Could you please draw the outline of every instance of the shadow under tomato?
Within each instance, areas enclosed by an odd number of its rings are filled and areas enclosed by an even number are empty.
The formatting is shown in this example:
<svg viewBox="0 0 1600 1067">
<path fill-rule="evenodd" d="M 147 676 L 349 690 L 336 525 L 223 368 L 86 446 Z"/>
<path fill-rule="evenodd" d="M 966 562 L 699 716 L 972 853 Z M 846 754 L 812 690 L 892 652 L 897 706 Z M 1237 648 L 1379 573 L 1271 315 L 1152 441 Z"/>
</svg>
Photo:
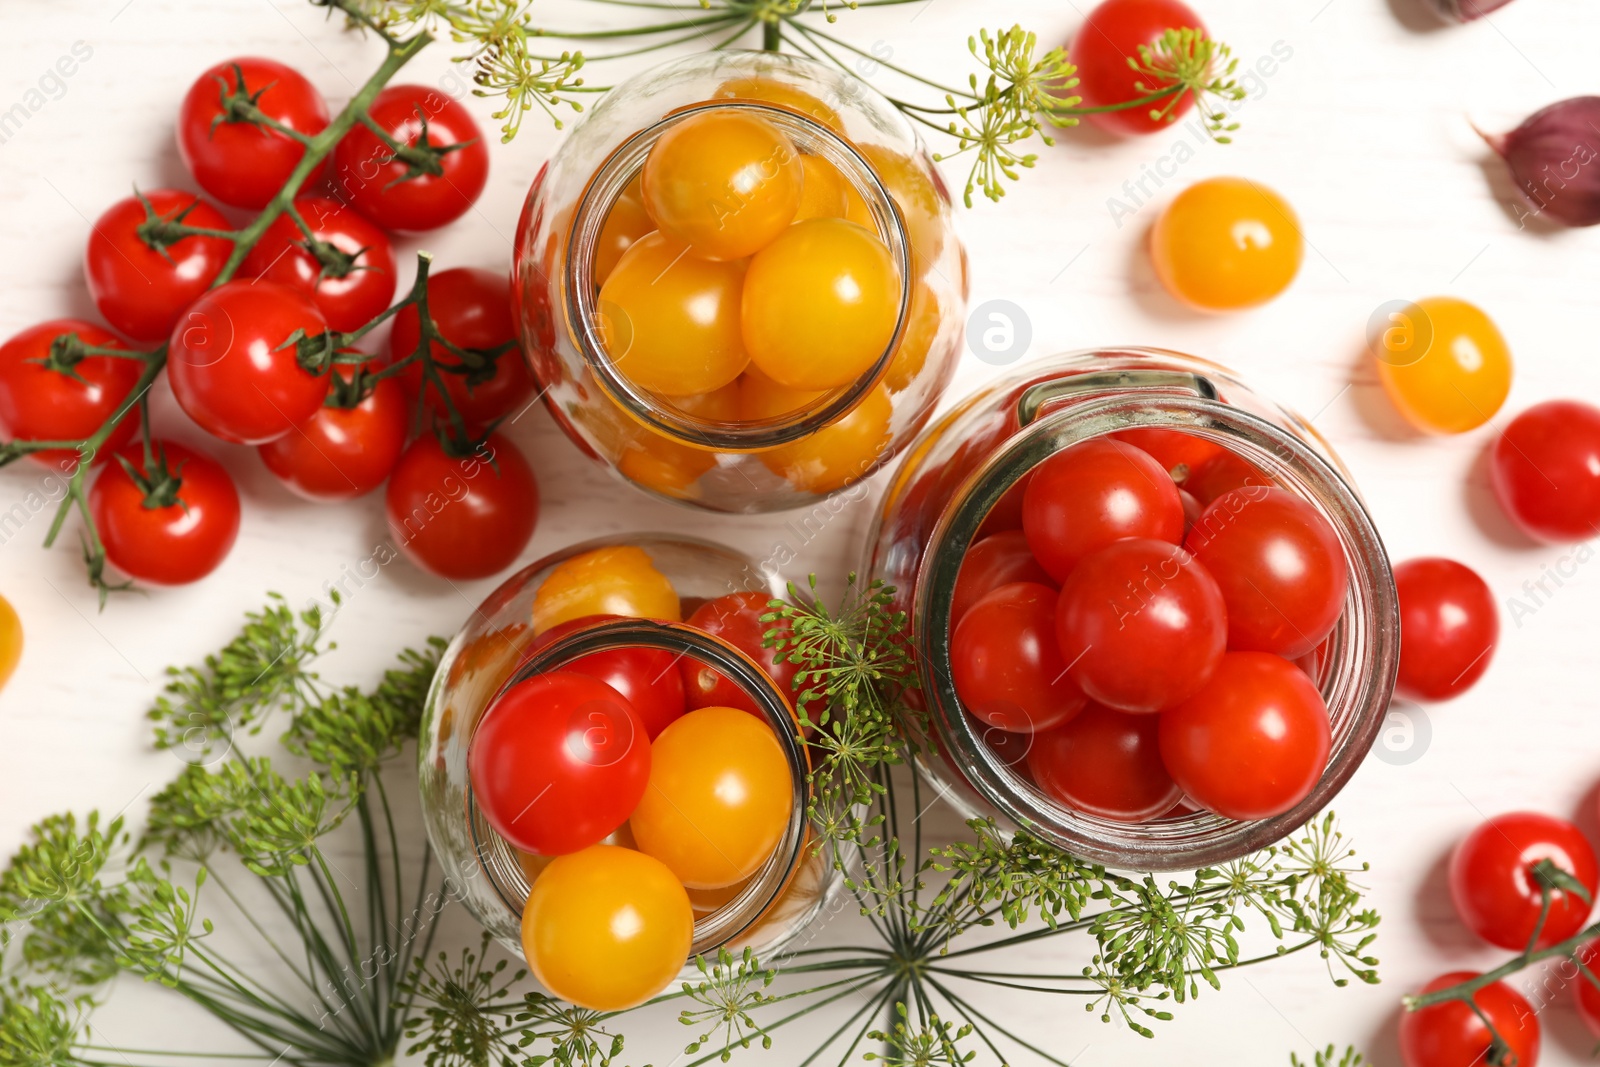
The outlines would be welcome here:
<svg viewBox="0 0 1600 1067">
<path fill-rule="evenodd" d="M 1513 523 L 1499 503 L 1493 488 L 1491 472 L 1492 453 L 1495 437 L 1491 436 L 1479 450 L 1462 485 L 1463 503 L 1473 522 L 1486 537 L 1500 547 L 1530 551 L 1541 546 Z"/>
<path fill-rule="evenodd" d="M 1395 442 L 1416 442 L 1427 436 L 1407 421 L 1393 405 L 1378 375 L 1376 363 L 1369 347 L 1364 343 L 1355 352 L 1349 374 L 1351 403 L 1363 425 L 1380 440 Z"/>
<path fill-rule="evenodd" d="M 1212 319 L 1212 315 L 1189 306 L 1173 296 L 1162 283 L 1153 266 L 1150 255 L 1151 234 L 1156 220 L 1166 203 L 1166 197 L 1146 202 L 1139 210 L 1140 235 L 1130 247 L 1125 269 L 1125 276 L 1129 295 L 1142 313 L 1164 322 L 1179 325 L 1192 325 Z"/>
<path fill-rule="evenodd" d="M 1436 13 L 1429 0 L 1387 0 L 1387 4 L 1396 21 L 1406 30 L 1419 35 L 1432 34 L 1450 28 L 1452 24 Z"/>
<path fill-rule="evenodd" d="M 1448 846 L 1442 849 L 1429 865 L 1413 896 L 1412 921 L 1430 946 L 1437 951 L 1437 973 L 1444 973 L 1461 963 L 1463 955 L 1481 947 L 1483 943 L 1461 922 L 1451 898 L 1449 873 L 1450 861 L 1458 835 L 1453 835 Z M 1459 834 L 1464 834 L 1467 828 L 1463 827 Z"/>
</svg>

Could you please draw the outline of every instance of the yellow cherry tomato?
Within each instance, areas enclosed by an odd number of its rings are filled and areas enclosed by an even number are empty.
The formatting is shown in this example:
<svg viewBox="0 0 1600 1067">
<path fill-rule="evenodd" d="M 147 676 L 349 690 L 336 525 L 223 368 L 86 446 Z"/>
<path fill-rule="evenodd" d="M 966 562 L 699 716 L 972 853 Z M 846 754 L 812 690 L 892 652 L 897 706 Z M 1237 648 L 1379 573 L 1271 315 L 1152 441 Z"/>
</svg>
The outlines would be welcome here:
<svg viewBox="0 0 1600 1067">
<path fill-rule="evenodd" d="M 529 885 L 532 886 L 557 857 L 533 853 L 529 853 L 513 849 L 518 865 Z M 638 850 L 626 823 L 597 843 L 629 849 Z"/>
<path fill-rule="evenodd" d="M 920 279 L 913 284 L 912 296 L 905 329 L 887 370 L 884 383 L 891 393 L 903 391 L 911 384 L 924 367 L 937 335 L 940 323 L 940 307 L 936 296 L 928 285 Z"/>
<path fill-rule="evenodd" d="M 597 323 L 602 343 L 618 371 L 640 387 L 672 397 L 711 392 L 735 380 L 748 362 L 740 329 L 740 302 L 746 270 L 745 261 L 718 262 L 691 255 L 685 245 L 654 232 L 638 241 L 623 254 L 600 290 Z"/>
<path fill-rule="evenodd" d="M 626 545 L 603 547 L 576 555 L 553 568 L 537 590 L 531 610 L 533 633 L 537 635 L 570 620 L 601 614 L 682 621 L 679 596 L 668 578 L 655 568 L 649 555 L 641 548 Z"/>
<path fill-rule="evenodd" d="M 694 915 L 684 888 L 665 865 L 648 855 L 621 847 L 601 844 L 554 858 L 535 881 L 523 912 L 521 929 L 524 952 L 534 977 L 555 995 L 578 1006 L 601 1011 L 622 1010 L 644 1002 L 669 986 L 684 966 L 693 942 Z"/>
<path fill-rule="evenodd" d="M 812 119 L 841 136 L 845 134 L 844 124 L 838 112 L 813 94 L 778 80 L 757 75 L 732 79 L 719 85 L 712 93 L 714 99 L 745 100 L 777 106 Z"/>
<path fill-rule="evenodd" d="M 5 685 L 14 671 L 20 659 L 24 641 L 23 629 L 20 618 L 12 605 L 4 597 L 0 595 L 0 688 Z"/>
<path fill-rule="evenodd" d="M 672 398 L 671 405 L 679 411 L 701 422 L 722 423 L 735 423 L 739 421 L 739 386 L 737 382 L 732 382 L 722 388 L 710 392 Z"/>
<path fill-rule="evenodd" d="M 648 431 L 646 437 L 627 446 L 618 459 L 618 470 L 632 482 L 673 498 L 685 498 L 692 484 L 716 466 L 715 454 L 683 445 Z"/>
<path fill-rule="evenodd" d="M 639 180 L 637 176 L 625 189 L 612 206 L 602 227 L 595 254 L 593 273 L 595 284 L 602 286 L 625 251 L 639 240 L 655 230 L 655 225 L 645 210 Z"/>
<path fill-rule="evenodd" d="M 803 155 L 800 159 L 804 173 L 804 181 L 800 202 L 794 221 L 820 217 L 835 218 L 844 218 L 848 206 L 845 196 L 845 182 L 841 174 L 826 160 L 816 155 Z"/>
<path fill-rule="evenodd" d="M 759 453 L 763 465 L 804 491 L 816 493 L 830 492 L 858 480 L 873 468 L 890 443 L 893 409 L 888 390 L 882 383 L 866 394 L 858 405 L 839 420 L 798 441 Z M 826 394 L 790 391 L 754 373 L 741 378 L 741 409 L 749 421 L 775 418 L 812 407 Z"/>
<path fill-rule="evenodd" d="M 709 915 L 725 907 L 737 897 L 749 883 L 751 879 L 744 879 L 726 886 L 713 889 L 686 889 L 692 908 L 697 916 Z"/>
<path fill-rule="evenodd" d="M 793 806 L 793 779 L 786 758 L 770 726 L 748 712 L 728 707 L 711 707 L 694 710 L 669 724 L 652 743 L 650 781 L 628 824 L 641 851 L 662 861 L 685 886 L 695 889 L 714 889 L 734 884 L 754 874 L 772 855 L 789 822 Z"/>
<path fill-rule="evenodd" d="M 1300 268 L 1305 247 L 1298 220 L 1291 206 L 1273 190 L 1248 179 L 1222 177 L 1199 181 L 1178 195 L 1156 221 L 1151 234 L 1150 251 L 1156 273 L 1169 292 L 1180 301 L 1202 310 L 1225 311 L 1257 306 L 1271 300 L 1289 286 Z"/>
<path fill-rule="evenodd" d="M 880 357 L 893 336 L 900 309 L 900 283 L 890 251 L 874 233 L 840 218 L 813 218 L 795 224 L 751 260 L 742 295 L 742 335 L 752 363 L 768 377 L 790 389 L 819 390 L 838 388 L 857 380 Z"/>
<path fill-rule="evenodd" d="M 745 110 L 724 108 L 691 115 L 669 128 L 651 148 L 641 174 L 644 206 L 662 234 L 687 244 L 702 258 L 732 261 L 749 256 L 776 238 L 793 219 L 801 197 L 804 172 L 794 145 L 772 122 Z"/>
<path fill-rule="evenodd" d="M 1484 424 L 1498 412 L 1510 392 L 1513 362 L 1506 341 L 1490 317 L 1473 304 L 1452 297 L 1430 297 L 1416 302 L 1390 316 L 1388 327 L 1374 341 L 1379 377 L 1392 403 L 1411 424 L 1426 432 L 1441 434 L 1461 433 Z"/>
<path fill-rule="evenodd" d="M 920 277 L 928 271 L 941 255 L 947 232 L 945 215 L 948 210 L 948 197 L 923 165 L 916 159 L 883 146 L 869 145 L 856 146 L 884 184 L 900 211 L 910 243 L 915 275 Z"/>
</svg>

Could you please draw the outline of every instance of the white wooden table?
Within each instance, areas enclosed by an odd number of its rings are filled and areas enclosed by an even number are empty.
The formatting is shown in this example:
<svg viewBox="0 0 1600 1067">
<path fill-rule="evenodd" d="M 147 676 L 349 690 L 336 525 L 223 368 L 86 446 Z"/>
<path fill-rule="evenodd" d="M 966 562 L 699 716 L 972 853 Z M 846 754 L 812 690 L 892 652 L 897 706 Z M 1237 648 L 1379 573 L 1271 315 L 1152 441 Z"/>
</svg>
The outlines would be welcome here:
<svg viewBox="0 0 1600 1067">
<path fill-rule="evenodd" d="M 1518 231 L 1508 186 L 1467 122 L 1503 129 L 1549 101 L 1596 90 L 1594 58 L 1600 11 L 1590 0 L 1523 0 L 1471 28 L 1436 28 L 1413 0 L 1200 0 L 1201 13 L 1244 62 L 1289 54 L 1253 86 L 1234 146 L 1201 145 L 1160 188 L 1144 175 L 1173 172 L 1178 131 L 1118 144 L 1087 131 L 1068 132 L 998 207 L 984 203 L 960 218 L 973 263 L 973 301 L 1009 299 L 1031 318 L 1034 355 L 1115 342 L 1170 346 L 1227 363 L 1315 421 L 1356 474 L 1395 557 L 1449 554 L 1479 569 L 1504 605 L 1502 646 L 1487 678 L 1465 698 L 1427 710 L 1430 747 L 1409 766 L 1369 759 L 1336 806 L 1371 868 L 1371 899 L 1381 911 L 1382 986 L 1334 990 L 1314 957 L 1234 975 L 1146 1041 L 1045 998 L 1013 997 L 1004 1006 L 1014 1024 L 1081 1067 L 1182 1062 L 1277 1065 L 1330 1041 L 1361 1045 L 1379 1066 L 1394 1064 L 1397 997 L 1441 972 L 1498 961 L 1453 919 L 1442 864 L 1454 840 L 1488 813 L 1527 806 L 1573 817 L 1594 833 L 1600 765 L 1600 707 L 1595 674 L 1600 567 L 1517 539 L 1490 499 L 1481 457 L 1492 429 L 1440 441 L 1412 437 L 1388 408 L 1362 353 L 1366 318 L 1384 300 L 1449 292 L 1483 304 L 1503 327 L 1519 364 L 1507 415 L 1543 398 L 1600 394 L 1600 232 Z M 304 603 L 386 537 L 378 498 L 327 509 L 291 500 L 248 451 L 203 439 L 165 395 L 155 407 L 163 431 L 219 454 L 240 483 L 246 510 L 236 551 L 207 582 L 96 607 L 69 530 L 54 552 L 40 548 L 49 514 L 34 515 L 0 547 L 0 589 L 24 616 L 28 642 L 21 669 L 0 698 L 0 844 L 8 853 L 35 819 L 63 809 L 124 809 L 137 820 L 150 793 L 179 769 L 171 756 L 151 750 L 143 718 L 166 665 L 194 662 L 224 641 L 269 589 Z M 178 99 L 200 69 L 231 54 L 263 53 L 296 65 L 338 105 L 376 62 L 377 49 L 298 0 L 7 0 L 0 44 L 0 111 L 26 101 L 30 113 L 0 144 L 0 334 L 61 314 L 93 315 L 79 272 L 88 221 L 133 185 L 188 184 L 171 135 Z M 1178 185 L 1220 172 L 1248 175 L 1278 188 L 1299 210 L 1311 247 L 1301 276 L 1284 298 L 1256 313 L 1205 319 L 1182 310 L 1161 292 L 1141 248 L 1144 230 Z M 793 572 L 839 576 L 856 560 L 870 505 L 854 503 L 806 544 L 797 544 L 784 515 L 714 520 L 629 494 L 581 457 L 539 410 L 512 429 L 540 476 L 544 511 L 527 559 L 599 533 L 652 529 L 711 533 L 760 556 L 783 538 L 800 550 Z M 454 630 L 493 581 L 451 587 L 396 563 L 359 589 L 340 613 L 329 677 L 368 683 L 401 645 Z M 964 72 L 966 35 L 1016 21 L 1063 41 L 1083 16 L 1074 2 L 927 3 L 842 15 L 837 29 L 913 68 Z M 520 199 L 558 137 L 533 117 L 518 141 L 495 148 L 490 185 L 474 214 L 425 241 L 441 265 L 505 266 Z M 158 991 L 128 983 L 96 1018 L 105 1041 L 158 1047 L 188 1013 Z M 1547 1065 L 1584 1063 L 1590 1042 L 1563 994 L 1544 1013 Z M 676 1025 L 636 1036 L 627 1062 L 667 1063 L 687 1038 Z M 461 90 L 448 43 L 421 55 L 404 77 Z M 0 473 L 0 512 L 48 485 L 40 469 L 24 463 Z M 93 51 L 68 79 L 39 81 L 80 40 Z M 949 396 L 961 396 L 996 371 L 970 356 Z M 1527 585 L 1558 564 L 1577 572 L 1548 597 Z M 1129 218 L 1111 208 L 1143 179 L 1150 194 Z M 769 1061 L 798 1062 L 800 1044 L 781 1038 Z M 570 23 L 585 14 L 569 3 L 558 9 Z M 490 105 L 471 101 L 488 129 Z"/>
</svg>

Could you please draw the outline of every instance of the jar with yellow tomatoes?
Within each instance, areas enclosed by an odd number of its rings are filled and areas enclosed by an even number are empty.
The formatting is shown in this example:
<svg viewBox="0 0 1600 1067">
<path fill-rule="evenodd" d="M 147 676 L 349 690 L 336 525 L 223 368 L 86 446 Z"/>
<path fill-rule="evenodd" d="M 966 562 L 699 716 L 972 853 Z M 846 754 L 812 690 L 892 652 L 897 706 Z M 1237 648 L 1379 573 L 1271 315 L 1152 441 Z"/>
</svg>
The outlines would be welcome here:
<svg viewBox="0 0 1600 1067">
<path fill-rule="evenodd" d="M 921 739 L 919 769 L 965 812 L 1021 828 L 1075 855 L 1122 869 L 1181 870 L 1227 862 L 1282 839 L 1327 805 L 1363 760 L 1383 726 L 1397 669 L 1399 631 L 1394 583 L 1383 544 L 1347 471 L 1309 423 L 1264 397 L 1227 369 L 1177 352 L 1118 348 L 1057 356 L 1008 374 L 954 407 L 913 443 L 881 502 L 861 568 L 891 586 L 909 621 L 921 686 L 906 694 L 910 731 Z"/>
<path fill-rule="evenodd" d="M 448 646 L 426 703 L 420 736 L 420 786 L 427 832 L 455 894 L 504 946 L 525 956 L 535 977 L 561 999 L 597 1010 L 615 1010 L 648 1000 L 676 979 L 691 956 L 749 947 L 764 954 L 790 940 L 823 910 L 837 882 L 832 863 L 816 846 L 807 826 L 809 755 L 793 708 L 794 669 L 760 645 L 776 580 L 739 553 L 694 538 L 640 535 L 584 543 L 531 564 L 492 593 Z"/>
<path fill-rule="evenodd" d="M 949 194 L 912 127 L 891 104 L 861 82 L 804 58 L 768 53 L 716 52 L 665 63 L 615 88 L 575 128 L 533 183 L 516 233 L 512 288 L 522 344 L 553 416 L 579 447 L 629 482 L 660 497 L 718 512 L 758 512 L 792 507 L 856 484 L 890 459 L 923 425 L 953 372 L 961 343 L 967 287 L 965 253 L 954 232 Z"/>
</svg>

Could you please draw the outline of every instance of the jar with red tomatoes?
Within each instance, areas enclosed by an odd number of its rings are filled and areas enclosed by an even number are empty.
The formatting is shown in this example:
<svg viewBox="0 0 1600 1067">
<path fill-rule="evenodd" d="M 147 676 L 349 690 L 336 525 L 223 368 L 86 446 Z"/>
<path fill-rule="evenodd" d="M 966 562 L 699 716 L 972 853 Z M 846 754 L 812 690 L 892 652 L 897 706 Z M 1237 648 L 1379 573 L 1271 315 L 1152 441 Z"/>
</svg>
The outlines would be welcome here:
<svg viewBox="0 0 1600 1067">
<path fill-rule="evenodd" d="M 886 492 L 869 539 L 864 570 L 891 585 L 911 621 L 921 688 L 906 695 L 923 744 L 919 768 L 970 814 L 996 817 L 1082 857 L 1125 869 L 1183 869 L 1228 861 L 1279 840 L 1324 807 L 1351 776 L 1379 732 L 1395 679 L 1399 637 L 1394 583 L 1382 542 L 1345 468 L 1308 422 L 1263 397 L 1225 368 L 1175 352 L 1118 348 L 1055 357 L 1012 373 L 961 403 L 922 434 Z"/>
<path fill-rule="evenodd" d="M 523 953 L 537 979 L 562 999 L 598 1010 L 616 1010 L 650 998 L 676 978 L 691 956 L 748 946 L 763 954 L 792 938 L 822 911 L 837 882 L 831 863 L 815 846 L 807 825 L 809 757 L 791 701 L 793 671 L 760 645 L 766 605 L 782 585 L 754 561 L 713 543 L 664 535 L 638 535 L 583 543 L 528 566 L 491 594 L 447 647 L 425 707 L 419 750 L 421 791 L 428 836 L 459 899 L 509 949 Z M 619 938 L 618 914 L 632 933 Z"/>
<path fill-rule="evenodd" d="M 961 343 L 967 287 L 965 253 L 954 232 L 949 194 L 912 126 L 886 100 L 857 80 L 804 58 L 768 53 L 717 52 L 668 62 L 618 86 L 580 122 L 533 183 L 516 234 L 512 292 L 523 346 L 553 416 L 580 448 L 633 485 L 666 499 L 717 512 L 760 512 L 796 506 L 856 484 L 892 458 L 921 428 L 951 377 Z"/>
</svg>

